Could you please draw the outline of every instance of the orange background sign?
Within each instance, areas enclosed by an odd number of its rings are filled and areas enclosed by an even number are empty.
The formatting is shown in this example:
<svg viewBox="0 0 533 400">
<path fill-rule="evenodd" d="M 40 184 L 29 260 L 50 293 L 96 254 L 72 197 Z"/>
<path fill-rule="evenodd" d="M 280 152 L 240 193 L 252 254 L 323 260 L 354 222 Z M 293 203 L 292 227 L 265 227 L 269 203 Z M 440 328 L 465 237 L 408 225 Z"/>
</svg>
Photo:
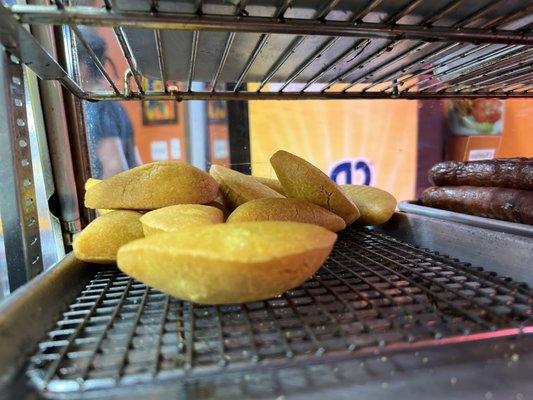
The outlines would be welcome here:
<svg viewBox="0 0 533 400">
<path fill-rule="evenodd" d="M 400 200 L 413 198 L 415 191 L 417 132 L 417 102 L 401 100 L 385 100 L 375 101 L 351 100 L 345 101 L 255 101 L 249 102 L 250 118 L 250 136 L 252 171 L 256 176 L 276 177 L 269 163 L 269 158 L 277 149 L 283 149 L 305 158 L 329 175 L 335 166 L 342 162 L 352 163 L 352 183 L 362 183 L 361 170 L 355 168 L 359 160 L 367 163 L 371 173 L 371 185 L 384 189 L 394 194 Z M 346 174 L 339 174 L 338 178 L 343 184 Z"/>
</svg>

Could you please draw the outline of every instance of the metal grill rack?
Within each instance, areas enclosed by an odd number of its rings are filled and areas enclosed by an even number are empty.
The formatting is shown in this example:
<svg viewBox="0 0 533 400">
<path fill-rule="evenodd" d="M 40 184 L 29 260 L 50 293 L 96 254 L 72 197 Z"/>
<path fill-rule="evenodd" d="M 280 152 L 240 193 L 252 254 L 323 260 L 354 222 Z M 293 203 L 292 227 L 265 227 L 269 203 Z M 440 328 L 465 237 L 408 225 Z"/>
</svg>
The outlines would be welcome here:
<svg viewBox="0 0 533 400">
<path fill-rule="evenodd" d="M 0 38 L 5 47 L 23 61 L 42 78 L 58 80 L 80 98 L 96 100 L 175 99 L 333 99 L 358 98 L 533 97 L 533 2 L 520 0 L 484 0 L 472 2 L 465 0 L 351 0 L 343 2 L 336 0 L 263 0 L 226 3 L 215 0 L 149 1 L 102 1 L 102 7 L 87 7 L 57 0 L 54 5 L 17 5 L 0 7 L 0 19 L 4 27 Z M 45 24 L 62 25 L 68 34 L 64 35 L 66 48 L 76 48 L 76 39 L 86 50 L 91 48 L 78 28 L 82 25 L 111 27 L 129 67 L 123 82 L 113 81 L 104 63 L 89 49 L 90 56 L 110 85 L 100 90 L 85 89 L 77 76 L 75 64 L 63 67 L 43 49 L 22 24 Z M 163 81 L 162 91 L 150 91 L 143 83 L 142 76 Z M 192 91 L 192 82 L 208 82 L 210 90 Z"/>
<path fill-rule="evenodd" d="M 129 278 L 112 266 L 100 269 L 42 342 L 31 360 L 28 375 L 35 386 L 49 394 L 74 394 L 93 389 L 108 389 L 142 383 L 187 382 L 213 380 L 226 375 L 243 376 L 270 390 L 277 386 L 265 378 L 271 370 L 281 377 L 283 369 L 303 366 L 325 370 L 330 363 L 377 353 L 384 355 L 407 349 L 421 349 L 446 343 L 466 342 L 483 338 L 522 334 L 533 331 L 532 317 L 533 293 L 527 286 L 450 258 L 369 230 L 350 229 L 341 234 L 328 261 L 315 276 L 300 287 L 268 301 L 222 306 L 196 305 L 167 296 Z M 225 381 L 227 391 L 231 385 Z"/>
</svg>

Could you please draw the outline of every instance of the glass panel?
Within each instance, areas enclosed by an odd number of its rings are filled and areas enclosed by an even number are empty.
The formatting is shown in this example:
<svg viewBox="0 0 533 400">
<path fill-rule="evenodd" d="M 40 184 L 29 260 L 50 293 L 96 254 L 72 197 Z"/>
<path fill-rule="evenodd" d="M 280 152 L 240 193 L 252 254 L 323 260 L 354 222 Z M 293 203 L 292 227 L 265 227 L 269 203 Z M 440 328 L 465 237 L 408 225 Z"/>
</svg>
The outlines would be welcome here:
<svg viewBox="0 0 533 400">
<path fill-rule="evenodd" d="M 1 217 L 1 209 L 0 212 L 0 300 L 7 296 L 9 293 L 9 286 L 7 272 L 7 268 L 5 248 L 4 244 L 3 231 L 3 227 Z"/>
</svg>

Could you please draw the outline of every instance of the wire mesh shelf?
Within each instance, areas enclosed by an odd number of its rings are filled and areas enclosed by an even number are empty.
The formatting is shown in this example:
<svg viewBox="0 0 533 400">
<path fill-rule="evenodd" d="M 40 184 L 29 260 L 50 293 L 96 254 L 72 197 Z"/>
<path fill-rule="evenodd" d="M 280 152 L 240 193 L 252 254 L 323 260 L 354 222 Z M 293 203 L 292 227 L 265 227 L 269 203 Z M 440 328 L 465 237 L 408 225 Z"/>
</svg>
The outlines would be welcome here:
<svg viewBox="0 0 533 400">
<path fill-rule="evenodd" d="M 316 275 L 300 287 L 267 301 L 219 306 L 197 305 L 170 297 L 129 278 L 112 266 L 101 268 L 41 343 L 31 360 L 28 375 L 35 386 L 48 393 L 76 393 L 92 389 L 108 389 L 143 383 L 181 382 L 211 379 L 228 374 L 237 374 L 259 382 L 269 369 L 280 370 L 297 366 L 325 366 L 332 362 L 358 358 L 370 354 L 388 354 L 400 350 L 415 349 L 502 335 L 517 335 L 532 331 L 533 293 L 528 287 L 440 254 L 428 251 L 369 230 L 350 229 L 341 234 L 329 259 Z"/>
<path fill-rule="evenodd" d="M 1 8 L 0 17 L 7 29 L 0 37 L 3 44 L 44 79 L 57 79 L 79 97 L 92 100 L 185 99 L 329 99 L 362 98 L 533 97 L 533 11 L 533 2 L 517 0 L 484 0 L 473 2 L 465 0 L 351 0 L 343 2 L 336 0 L 272 0 L 224 2 L 216 0 L 144 1 L 104 0 L 100 6 L 82 6 L 82 1 L 64 2 L 57 0 L 54 5 L 17 5 Z M 21 25 L 62 25 L 67 32 L 64 37 L 66 47 L 86 51 L 107 82 L 109 88 L 85 88 L 76 71 L 76 61 L 63 68 Z M 111 28 L 128 68 L 122 83 L 111 77 L 103 60 L 99 60 L 79 28 L 84 25 Z M 157 91 L 147 86 L 142 77 L 162 81 Z M 209 84 L 203 91 L 192 90 L 192 81 Z"/>
</svg>

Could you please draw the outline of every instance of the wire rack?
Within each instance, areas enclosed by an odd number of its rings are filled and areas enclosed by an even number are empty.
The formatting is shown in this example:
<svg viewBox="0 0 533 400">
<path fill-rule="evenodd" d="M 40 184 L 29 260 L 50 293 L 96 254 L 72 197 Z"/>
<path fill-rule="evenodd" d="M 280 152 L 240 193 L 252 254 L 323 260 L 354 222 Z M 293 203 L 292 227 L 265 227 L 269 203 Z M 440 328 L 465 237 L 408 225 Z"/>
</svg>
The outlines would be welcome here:
<svg viewBox="0 0 533 400">
<path fill-rule="evenodd" d="M 92 389 L 108 389 L 143 383 L 160 383 L 171 380 L 175 383 L 212 379 L 225 374 L 237 374 L 270 389 L 275 386 L 262 378 L 270 368 L 278 371 L 300 365 L 326 365 L 330 362 L 361 357 L 367 354 L 386 354 L 396 351 L 478 339 L 485 333 L 491 337 L 532 332 L 533 293 L 527 286 L 439 254 L 428 251 L 369 230 L 351 229 L 341 234 L 329 259 L 314 277 L 298 288 L 267 301 L 221 306 L 197 305 L 170 297 L 131 279 L 112 266 L 99 269 L 95 276 L 40 344 L 36 355 L 31 358 L 28 375 L 35 386 L 48 393 L 76 393 Z"/>
<path fill-rule="evenodd" d="M 175 99 L 333 99 L 356 98 L 533 97 L 533 2 L 520 0 L 347 0 L 280 0 L 240 1 L 232 3 L 215 0 L 149 1 L 103 1 L 100 6 L 81 6 L 74 2 L 56 0 L 53 5 L 17 5 L 1 8 L 0 19 L 6 28 L 0 37 L 4 45 L 44 79 L 57 79 L 80 98 L 96 100 Z M 85 88 L 76 70 L 76 61 L 62 67 L 22 26 L 27 23 L 31 25 L 48 24 L 64 26 L 65 48 L 86 51 L 109 85 L 99 90 Z M 113 79 L 103 60 L 99 60 L 81 29 L 82 25 L 111 28 L 128 67 L 123 82 Z M 162 83 L 159 91 L 147 86 L 142 77 L 157 79 Z M 208 83 L 207 89 L 193 90 L 193 82 Z"/>
</svg>

